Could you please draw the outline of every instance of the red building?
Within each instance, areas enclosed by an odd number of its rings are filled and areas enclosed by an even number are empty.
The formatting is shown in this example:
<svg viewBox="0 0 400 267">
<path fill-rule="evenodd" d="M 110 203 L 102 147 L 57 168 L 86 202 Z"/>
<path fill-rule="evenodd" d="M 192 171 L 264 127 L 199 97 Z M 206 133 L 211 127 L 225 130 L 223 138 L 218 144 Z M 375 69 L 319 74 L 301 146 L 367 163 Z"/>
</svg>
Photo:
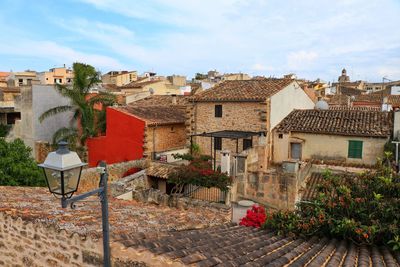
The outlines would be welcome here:
<svg viewBox="0 0 400 267">
<path fill-rule="evenodd" d="M 185 112 L 183 108 L 176 106 L 132 106 L 128 105 L 123 107 L 107 107 L 107 125 L 106 136 L 92 138 L 87 141 L 88 155 L 89 166 L 96 166 L 100 160 L 105 160 L 108 164 L 150 157 L 155 153 L 182 148 L 186 145 Z"/>
</svg>

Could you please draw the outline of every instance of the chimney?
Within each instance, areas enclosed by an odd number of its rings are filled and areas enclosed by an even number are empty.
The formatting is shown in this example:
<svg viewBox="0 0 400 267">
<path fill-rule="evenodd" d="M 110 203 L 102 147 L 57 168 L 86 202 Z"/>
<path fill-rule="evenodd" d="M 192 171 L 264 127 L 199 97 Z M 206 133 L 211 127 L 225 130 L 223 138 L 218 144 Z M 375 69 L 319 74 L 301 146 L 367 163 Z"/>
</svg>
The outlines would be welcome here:
<svg viewBox="0 0 400 267">
<path fill-rule="evenodd" d="M 172 96 L 172 105 L 176 105 L 177 103 L 177 95 L 175 94 L 170 95 Z"/>
</svg>

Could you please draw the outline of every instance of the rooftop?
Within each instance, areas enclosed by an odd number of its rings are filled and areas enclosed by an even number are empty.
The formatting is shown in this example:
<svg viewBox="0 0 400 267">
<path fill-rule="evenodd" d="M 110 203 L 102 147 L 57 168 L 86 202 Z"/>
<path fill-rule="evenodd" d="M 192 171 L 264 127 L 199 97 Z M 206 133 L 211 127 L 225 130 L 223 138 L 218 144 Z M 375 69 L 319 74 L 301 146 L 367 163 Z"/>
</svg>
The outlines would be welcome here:
<svg viewBox="0 0 400 267">
<path fill-rule="evenodd" d="M 78 202 L 75 211 L 70 208 L 62 209 L 59 200 L 49 193 L 47 188 L 17 187 L 8 187 L 0 186 L 0 212 L 15 217 L 20 217 L 26 221 L 40 222 L 51 225 L 55 225 L 59 228 L 71 233 L 75 232 L 84 235 L 89 234 L 95 236 L 101 235 L 101 209 L 100 202 L 94 197 L 82 202 Z M 227 222 L 229 216 L 228 214 L 206 208 L 190 208 L 183 210 L 138 202 L 131 200 L 121 200 L 109 197 L 109 209 L 110 231 L 112 236 L 137 232 L 152 232 L 173 231 L 187 229 L 192 229 L 221 224 Z"/>
<path fill-rule="evenodd" d="M 176 107 L 158 106 L 138 106 L 128 105 L 121 107 L 116 107 L 112 108 L 120 111 L 134 116 L 141 119 L 146 122 L 146 124 L 150 126 L 159 125 L 180 124 L 185 123 L 186 117 L 185 110 Z"/>
<path fill-rule="evenodd" d="M 350 110 L 294 110 L 278 124 L 275 128 L 278 132 L 297 132 L 319 134 L 326 134 L 352 136 L 379 137 L 388 137 L 391 133 L 393 121 L 391 113 L 386 112 L 374 111 Z"/>
<path fill-rule="evenodd" d="M 155 234 L 129 235 L 122 235 L 119 239 L 125 246 L 137 251 L 149 251 L 153 253 L 154 257 L 167 258 L 173 263 L 194 266 L 314 266 L 358 266 L 394 266 L 400 265 L 400 252 L 392 253 L 385 247 L 375 247 L 357 246 L 350 242 L 331 239 L 314 237 L 306 239 L 282 236 L 268 230 L 258 230 L 254 228 L 231 225 L 223 225 L 204 229 Z"/>
<path fill-rule="evenodd" d="M 173 104 L 173 97 L 175 96 L 169 95 L 153 95 L 134 102 L 129 105 L 134 106 L 172 106 Z M 176 105 L 186 105 L 188 102 L 189 97 L 187 96 L 180 95 L 176 95 Z"/>
<path fill-rule="evenodd" d="M 225 81 L 216 85 L 212 88 L 204 91 L 192 97 L 192 99 L 197 102 L 218 101 L 264 101 L 268 98 L 281 90 L 293 82 L 295 81 L 291 79 L 282 79 L 271 78 L 267 79 L 237 80 L 229 81 Z"/>
</svg>

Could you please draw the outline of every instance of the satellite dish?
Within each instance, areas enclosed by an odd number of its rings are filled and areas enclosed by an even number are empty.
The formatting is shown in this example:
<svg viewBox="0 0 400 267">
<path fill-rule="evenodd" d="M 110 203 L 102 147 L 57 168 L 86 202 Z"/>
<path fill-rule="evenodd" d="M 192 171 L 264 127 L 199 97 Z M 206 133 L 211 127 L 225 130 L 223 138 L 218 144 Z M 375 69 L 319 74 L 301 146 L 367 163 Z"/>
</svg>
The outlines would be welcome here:
<svg viewBox="0 0 400 267">
<path fill-rule="evenodd" d="M 149 91 L 152 96 L 154 93 L 154 89 L 153 88 L 149 88 Z"/>
<path fill-rule="evenodd" d="M 328 110 L 329 108 L 329 106 L 327 102 L 323 100 L 319 100 L 315 105 L 315 109 L 320 110 Z"/>
</svg>

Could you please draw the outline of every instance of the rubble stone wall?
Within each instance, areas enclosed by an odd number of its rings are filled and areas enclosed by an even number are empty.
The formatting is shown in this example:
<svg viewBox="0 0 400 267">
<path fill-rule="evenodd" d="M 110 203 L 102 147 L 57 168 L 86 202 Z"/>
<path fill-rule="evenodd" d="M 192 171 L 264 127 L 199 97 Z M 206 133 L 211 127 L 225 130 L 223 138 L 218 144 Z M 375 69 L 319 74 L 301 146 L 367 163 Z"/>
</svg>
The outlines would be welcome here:
<svg viewBox="0 0 400 267">
<path fill-rule="evenodd" d="M 267 130 L 267 104 L 263 102 L 201 102 L 199 103 L 195 103 L 194 106 L 187 110 L 188 121 L 187 126 L 188 138 L 191 134 L 226 130 L 251 131 L 258 132 Z M 211 145 L 209 137 L 194 137 L 192 141 L 200 146 L 200 152 L 203 154 L 210 155 Z M 222 149 L 236 152 L 236 140 L 223 139 L 222 144 Z M 222 105 L 222 118 L 215 117 L 215 105 Z M 238 152 L 243 151 L 243 141 L 239 139 L 238 146 Z M 253 144 L 257 144 L 259 139 L 255 136 L 253 139 Z M 215 153 L 218 161 L 220 157 L 219 152 Z"/>
<path fill-rule="evenodd" d="M 135 161 L 130 161 L 114 164 L 108 165 L 107 167 L 109 175 L 108 180 L 109 183 L 121 178 L 122 178 L 127 171 L 133 168 L 143 169 L 148 166 L 148 162 L 144 160 L 133 160 Z M 96 168 L 89 168 L 82 171 L 82 173 L 78 192 L 86 192 L 98 188 L 100 176 L 100 174 Z"/>
<path fill-rule="evenodd" d="M 59 231 L 53 226 L 46 226 L 42 224 L 24 221 L 20 218 L 16 218 L 0 213 L 0 266 L 29 266 L 33 267 L 38 266 L 102 266 L 102 244 L 101 240 L 94 240 L 89 237 L 83 237 L 76 234 L 71 235 L 63 230 Z M 122 261 L 115 258 L 113 266 L 145 266 L 144 263 L 127 260 Z"/>
</svg>

